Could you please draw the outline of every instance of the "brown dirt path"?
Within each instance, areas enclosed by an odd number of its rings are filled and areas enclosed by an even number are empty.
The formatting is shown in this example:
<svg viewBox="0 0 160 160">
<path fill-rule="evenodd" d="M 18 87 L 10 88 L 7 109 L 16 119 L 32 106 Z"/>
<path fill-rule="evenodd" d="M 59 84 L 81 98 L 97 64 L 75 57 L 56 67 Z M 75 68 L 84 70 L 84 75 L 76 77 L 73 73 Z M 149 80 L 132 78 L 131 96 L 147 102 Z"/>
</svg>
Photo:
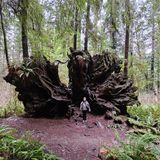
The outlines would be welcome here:
<svg viewBox="0 0 160 160">
<path fill-rule="evenodd" d="M 8 125 L 17 129 L 21 135 L 22 134 L 27 131 L 31 132 L 33 136 L 37 139 L 42 143 L 45 144 L 47 149 L 53 152 L 60 157 L 65 160 L 98 160 L 98 154 L 100 146 L 105 145 L 115 146 L 118 144 L 115 139 L 115 134 L 113 128 L 109 127 L 113 124 L 111 121 L 107 121 L 102 117 L 89 115 L 87 124 L 83 124 L 82 122 L 75 122 L 74 120 L 62 119 L 38 119 L 28 118 L 16 117 L 12 117 L 5 119 L 0 119 L 1 125 Z M 123 126 L 123 129 L 117 129 L 121 137 L 124 138 L 128 127 Z"/>
</svg>

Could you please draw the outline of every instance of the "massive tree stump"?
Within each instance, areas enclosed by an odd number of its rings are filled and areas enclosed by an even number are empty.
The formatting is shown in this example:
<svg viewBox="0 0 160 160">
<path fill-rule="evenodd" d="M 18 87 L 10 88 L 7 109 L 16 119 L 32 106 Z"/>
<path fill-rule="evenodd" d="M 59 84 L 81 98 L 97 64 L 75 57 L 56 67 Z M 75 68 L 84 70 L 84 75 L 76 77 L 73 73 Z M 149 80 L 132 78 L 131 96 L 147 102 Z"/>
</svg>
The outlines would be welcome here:
<svg viewBox="0 0 160 160">
<path fill-rule="evenodd" d="M 69 105 L 79 106 L 79 105 L 85 95 L 87 98 L 91 106 L 92 113 L 97 114 L 103 114 L 108 111 L 112 111 L 114 110 L 120 114 L 126 114 L 126 105 L 132 105 L 138 103 L 138 99 L 136 93 L 137 88 L 133 84 L 132 80 L 125 77 L 121 72 L 121 62 L 119 58 L 114 54 L 109 53 L 105 52 L 101 54 L 92 56 L 87 52 L 75 50 L 71 49 L 71 54 L 68 55 L 69 59 L 68 63 L 69 77 L 69 87 L 61 83 L 58 73 L 58 65 L 57 61 L 52 63 L 48 61 L 45 57 L 37 59 L 33 58 L 27 59 L 22 65 L 18 66 L 14 66 L 10 67 L 8 75 L 4 79 L 11 84 L 16 86 L 16 90 L 19 94 L 18 95 L 19 100 L 23 102 L 26 112 L 35 116 L 49 116 L 53 117 L 57 115 L 60 116 L 65 116 L 68 111 Z"/>
<path fill-rule="evenodd" d="M 114 110 L 122 114 L 126 114 L 126 105 L 132 105 L 136 103 L 138 104 L 138 98 L 135 93 L 137 89 L 133 84 L 132 80 L 127 78 L 120 72 L 121 68 L 121 61 L 116 54 L 112 54 L 107 52 L 105 52 L 100 55 L 95 55 L 92 57 L 88 52 L 76 51 L 71 50 L 71 55 L 68 56 L 70 60 L 68 65 L 70 78 L 70 85 L 72 89 L 72 98 L 74 102 L 79 104 L 83 97 L 87 97 L 88 101 L 90 102 L 93 113 L 102 114 L 108 110 L 110 111 Z"/>
<path fill-rule="evenodd" d="M 15 90 L 19 93 L 18 95 L 18 99 L 23 102 L 25 109 L 25 111 L 29 114 L 36 116 L 64 116 L 68 110 L 68 106 L 71 102 L 71 94 L 66 86 L 60 82 L 59 76 L 58 73 L 58 67 L 55 63 L 51 63 L 44 57 L 39 59 L 34 58 L 30 59 L 26 59 L 28 60 L 20 66 L 14 66 L 10 67 L 8 75 L 4 78 L 6 81 L 16 86 Z"/>
</svg>

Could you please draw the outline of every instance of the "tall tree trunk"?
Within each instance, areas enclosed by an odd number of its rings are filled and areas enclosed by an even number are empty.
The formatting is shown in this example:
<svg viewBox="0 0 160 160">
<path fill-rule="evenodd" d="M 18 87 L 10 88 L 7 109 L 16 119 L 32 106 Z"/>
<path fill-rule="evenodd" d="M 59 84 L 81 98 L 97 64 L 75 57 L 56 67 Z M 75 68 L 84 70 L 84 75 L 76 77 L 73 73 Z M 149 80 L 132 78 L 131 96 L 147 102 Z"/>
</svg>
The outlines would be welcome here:
<svg viewBox="0 0 160 160">
<path fill-rule="evenodd" d="M 154 72 L 155 58 L 155 20 L 154 13 L 152 13 L 152 48 L 151 63 L 151 90 L 154 90 Z"/>
<path fill-rule="evenodd" d="M 77 6 L 75 6 L 75 10 L 74 19 L 74 34 L 73 47 L 75 51 L 77 48 L 77 38 L 78 24 L 78 10 Z"/>
<path fill-rule="evenodd" d="M 6 60 L 8 68 L 10 67 L 9 59 L 8 52 L 7 41 L 5 29 L 4 24 L 3 18 L 2 7 L 2 0 L 0 6 L 0 11 L 1 25 L 3 34 L 4 42 L 4 50 L 6 58 Z"/>
<path fill-rule="evenodd" d="M 88 33 L 90 22 L 90 0 L 87 0 L 87 8 L 86 21 L 85 35 L 84 42 L 84 50 L 87 51 L 88 49 Z"/>
<path fill-rule="evenodd" d="M 158 56 L 158 60 L 157 64 L 158 62 L 157 67 L 157 80 L 158 78 L 157 83 L 157 90 L 159 94 L 160 92 L 160 58 Z"/>
<path fill-rule="evenodd" d="M 21 0 L 20 4 L 21 2 L 21 27 L 22 41 L 23 58 L 24 59 L 28 57 L 29 57 L 28 50 L 28 41 L 27 26 L 27 18 L 28 14 L 27 13 L 28 5 L 29 1 L 27 0 Z"/>
<path fill-rule="evenodd" d="M 115 25 L 115 23 L 112 17 L 112 23 L 111 21 L 112 25 L 112 34 L 111 32 L 112 40 L 112 49 L 116 49 L 116 31 L 114 27 Z"/>
<path fill-rule="evenodd" d="M 81 17 L 79 15 L 78 24 L 78 34 L 79 32 L 78 37 L 78 48 L 81 49 L 82 49 L 81 42 L 81 31 L 82 27 L 81 24 L 82 26 Z"/>
<path fill-rule="evenodd" d="M 129 37 L 130 27 L 130 1 L 128 0 L 126 0 L 125 3 L 126 15 L 127 13 L 126 18 L 127 16 L 126 20 L 126 24 L 125 39 L 125 51 L 124 60 L 125 58 L 124 65 L 124 75 L 127 79 L 128 75 L 128 59 L 129 45 L 129 39 L 130 35 Z"/>
<path fill-rule="evenodd" d="M 130 44 L 130 65 L 129 67 L 132 71 L 133 69 L 133 38 L 134 40 L 133 33 L 133 29 L 134 25 L 132 22 L 131 29 Z M 131 79 L 134 80 L 134 75 L 135 74 L 131 73 Z"/>
<path fill-rule="evenodd" d="M 115 0 L 111 0 L 111 33 L 112 45 L 112 49 L 116 49 L 116 28 L 115 15 L 116 17 L 115 12 L 116 8 L 115 7 Z"/>
</svg>

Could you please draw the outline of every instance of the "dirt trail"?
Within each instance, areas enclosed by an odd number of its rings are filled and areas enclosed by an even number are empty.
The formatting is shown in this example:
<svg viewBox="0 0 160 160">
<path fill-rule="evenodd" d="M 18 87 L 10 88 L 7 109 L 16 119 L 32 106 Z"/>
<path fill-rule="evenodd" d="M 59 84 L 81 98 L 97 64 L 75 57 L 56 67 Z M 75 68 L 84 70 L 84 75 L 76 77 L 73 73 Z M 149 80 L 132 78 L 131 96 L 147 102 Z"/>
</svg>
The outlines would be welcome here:
<svg viewBox="0 0 160 160">
<path fill-rule="evenodd" d="M 12 127 L 17 128 L 22 135 L 25 131 L 30 131 L 36 139 L 38 139 L 41 143 L 45 144 L 47 149 L 53 152 L 60 157 L 65 160 L 98 160 L 98 152 L 100 146 L 105 145 L 116 146 L 117 144 L 115 137 L 115 133 L 111 127 L 113 123 L 111 121 L 107 121 L 102 117 L 89 115 L 87 124 L 83 124 L 82 122 L 75 122 L 74 120 L 62 119 L 40 119 L 11 117 L 6 119 L 1 119 L 0 121 L 2 125 L 8 125 Z M 116 129 L 124 139 L 127 128 L 123 126 L 123 129 Z"/>
</svg>

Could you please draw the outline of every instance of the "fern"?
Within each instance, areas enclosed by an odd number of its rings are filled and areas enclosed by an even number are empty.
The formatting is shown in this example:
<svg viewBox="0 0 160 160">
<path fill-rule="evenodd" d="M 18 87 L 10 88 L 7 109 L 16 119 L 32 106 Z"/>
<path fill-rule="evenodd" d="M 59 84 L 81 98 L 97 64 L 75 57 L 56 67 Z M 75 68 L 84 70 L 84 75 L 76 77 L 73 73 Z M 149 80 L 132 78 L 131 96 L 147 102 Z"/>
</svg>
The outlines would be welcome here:
<svg viewBox="0 0 160 160">
<path fill-rule="evenodd" d="M 160 113 L 160 109 L 159 105 L 147 106 L 149 105 L 145 105 L 141 106 L 135 106 L 129 107 L 127 108 L 127 112 L 128 112 L 130 116 L 129 121 L 130 122 L 135 125 L 142 127 L 148 128 L 155 127 L 159 130 L 160 130 L 160 116 L 159 118 Z"/>
<path fill-rule="evenodd" d="M 120 147 L 116 148 L 109 149 L 111 148 L 107 147 L 106 146 L 106 150 L 111 150 L 105 156 L 106 160 L 112 159 L 123 160 L 159 160 L 160 158 L 160 151 L 157 145 L 156 144 L 160 138 L 159 136 L 148 133 L 144 134 L 129 134 L 127 139 L 126 142 L 125 142 L 121 140 L 120 143 Z"/>
<path fill-rule="evenodd" d="M 58 160 L 58 159 L 55 155 L 47 153 L 44 150 L 44 146 L 43 146 L 36 141 L 32 139 L 31 135 L 27 134 L 24 136 L 18 139 L 15 137 L 16 130 L 8 127 L 2 126 L 0 128 L 0 159 L 11 160 L 11 159 L 22 160 Z"/>
</svg>

